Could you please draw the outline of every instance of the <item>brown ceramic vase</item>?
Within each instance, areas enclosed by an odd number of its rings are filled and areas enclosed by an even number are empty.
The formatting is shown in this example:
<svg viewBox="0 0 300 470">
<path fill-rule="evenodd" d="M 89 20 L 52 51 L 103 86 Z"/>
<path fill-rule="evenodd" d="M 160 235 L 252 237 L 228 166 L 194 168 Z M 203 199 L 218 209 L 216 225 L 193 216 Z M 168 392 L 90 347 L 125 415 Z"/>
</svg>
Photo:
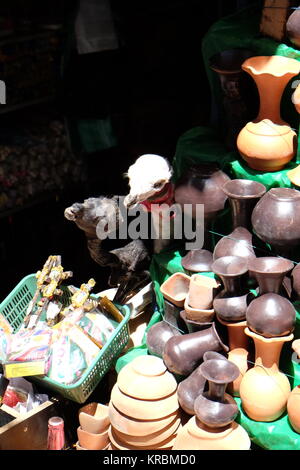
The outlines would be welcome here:
<svg viewBox="0 0 300 470">
<path fill-rule="evenodd" d="M 248 265 L 249 271 L 249 275 L 255 278 L 258 283 L 259 287 L 259 294 L 261 295 L 267 293 L 274 293 L 279 294 L 281 289 L 284 278 L 287 275 L 291 272 L 294 266 L 293 262 L 289 260 L 283 258 L 270 256 L 271 257 L 262 257 L 250 260 Z"/>
<path fill-rule="evenodd" d="M 181 259 L 181 263 L 184 269 L 188 271 L 197 273 L 204 272 L 211 272 L 211 267 L 213 260 L 213 256 L 211 252 L 207 250 L 201 249 L 195 249 L 190 251 Z"/>
</svg>

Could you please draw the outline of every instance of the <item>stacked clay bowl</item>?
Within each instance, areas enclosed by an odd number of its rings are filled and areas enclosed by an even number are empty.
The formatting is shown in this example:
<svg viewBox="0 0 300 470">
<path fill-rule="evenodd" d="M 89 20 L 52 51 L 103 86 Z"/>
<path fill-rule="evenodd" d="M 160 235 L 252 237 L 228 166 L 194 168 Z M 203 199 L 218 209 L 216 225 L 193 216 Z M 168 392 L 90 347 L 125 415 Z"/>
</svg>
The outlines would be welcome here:
<svg viewBox="0 0 300 470">
<path fill-rule="evenodd" d="M 112 450 L 143 450 L 154 449 L 171 450 L 181 425 L 179 406 L 177 395 L 177 383 L 173 375 L 167 371 L 162 359 L 155 356 L 144 355 L 138 357 L 122 368 L 117 378 L 117 382 L 113 388 L 109 405 L 109 415 L 111 426 L 108 431 Z"/>
<path fill-rule="evenodd" d="M 110 443 L 108 433 L 110 422 L 108 414 L 108 406 L 98 403 L 93 402 L 86 405 L 79 410 L 79 421 L 80 425 L 77 429 L 78 441 L 76 445 L 76 450 L 107 450 Z"/>
</svg>

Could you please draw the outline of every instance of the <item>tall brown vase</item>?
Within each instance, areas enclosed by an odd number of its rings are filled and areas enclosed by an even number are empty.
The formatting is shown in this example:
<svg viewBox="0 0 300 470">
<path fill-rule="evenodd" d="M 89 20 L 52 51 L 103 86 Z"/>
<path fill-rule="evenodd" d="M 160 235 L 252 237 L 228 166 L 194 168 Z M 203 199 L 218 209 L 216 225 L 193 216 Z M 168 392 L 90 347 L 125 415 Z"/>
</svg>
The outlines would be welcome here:
<svg viewBox="0 0 300 470">
<path fill-rule="evenodd" d="M 243 409 L 248 416 L 255 421 L 264 422 L 276 421 L 286 410 L 287 402 L 291 389 L 288 378 L 278 368 L 281 351 L 284 343 L 293 340 L 293 334 L 282 337 L 265 338 L 252 332 L 247 327 L 244 332 L 249 336 L 253 338 L 255 345 L 255 366 L 247 371 L 240 384 L 240 395 Z"/>
<path fill-rule="evenodd" d="M 260 106 L 259 113 L 256 119 L 246 124 L 239 134 L 237 140 L 237 148 L 242 157 L 250 167 L 258 171 L 271 172 L 280 170 L 295 156 L 297 149 L 297 135 L 286 122 L 284 122 L 280 114 L 280 104 L 283 92 L 291 78 L 299 74 L 300 70 L 300 62 L 294 59 L 275 55 L 273 56 L 258 56 L 247 59 L 243 64 L 242 68 L 251 75 L 257 86 L 260 99 Z"/>
</svg>

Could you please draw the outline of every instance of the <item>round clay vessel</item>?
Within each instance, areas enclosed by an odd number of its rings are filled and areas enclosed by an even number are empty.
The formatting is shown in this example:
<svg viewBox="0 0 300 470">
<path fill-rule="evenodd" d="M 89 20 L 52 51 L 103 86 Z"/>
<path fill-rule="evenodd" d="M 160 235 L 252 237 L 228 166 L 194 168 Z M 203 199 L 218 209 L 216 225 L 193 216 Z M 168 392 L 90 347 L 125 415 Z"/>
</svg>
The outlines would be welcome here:
<svg viewBox="0 0 300 470">
<path fill-rule="evenodd" d="M 168 300 L 175 305 L 179 307 L 183 307 L 185 299 L 189 289 L 190 277 L 183 273 L 178 272 L 173 274 L 161 285 L 160 290 L 164 297 L 164 298 Z"/>
<path fill-rule="evenodd" d="M 283 297 L 277 294 L 270 293 L 268 294 L 264 294 L 253 300 L 250 304 L 247 310 L 246 315 L 247 324 L 250 329 L 256 333 L 268 338 L 288 335 L 295 329 L 296 316 L 296 312 L 294 307 L 290 301 Z"/>
<path fill-rule="evenodd" d="M 186 314 L 185 310 L 183 310 L 180 312 L 180 316 L 186 325 L 189 334 L 190 333 L 194 333 L 194 332 L 202 330 L 206 328 L 211 327 L 213 322 L 203 322 L 191 320 L 188 319 Z"/>
<path fill-rule="evenodd" d="M 282 258 L 269 256 L 271 257 L 262 257 L 254 259 L 249 261 L 249 275 L 257 280 L 259 287 L 259 294 L 261 295 L 267 293 L 274 293 L 279 294 L 280 289 L 282 285 L 283 280 L 286 275 L 291 272 L 294 266 L 293 262 L 289 260 Z"/>
<path fill-rule="evenodd" d="M 133 398 L 121 392 L 117 384 L 115 384 L 111 393 L 111 400 L 116 409 L 130 417 L 142 420 L 151 420 L 163 418 L 175 412 L 179 407 L 179 405 L 176 392 L 163 399 L 153 400 L 142 400 Z"/>
<path fill-rule="evenodd" d="M 300 264 L 297 264 L 294 268 L 291 275 L 292 279 L 292 285 L 293 291 L 298 299 L 300 299 Z"/>
<path fill-rule="evenodd" d="M 146 335 L 146 342 L 149 353 L 156 356 L 162 358 L 164 349 L 167 342 L 171 337 L 176 336 L 180 336 L 181 332 L 177 328 L 173 327 L 168 323 L 164 321 L 160 321 L 149 328 Z"/>
<path fill-rule="evenodd" d="M 178 384 L 177 392 L 179 403 L 182 409 L 187 413 L 191 415 L 195 415 L 194 407 L 194 403 L 196 398 L 201 395 L 204 390 L 206 383 L 206 378 L 202 375 L 201 370 L 199 365 L 189 376 Z M 221 360 L 226 358 L 218 353 L 213 351 L 209 351 L 205 353 L 204 352 L 203 361 L 211 359 L 217 359 Z"/>
<path fill-rule="evenodd" d="M 286 34 L 291 43 L 297 48 L 300 48 L 300 11 L 296 9 L 292 13 L 289 17 L 286 23 Z"/>
<path fill-rule="evenodd" d="M 133 436 L 147 436 L 157 432 L 165 428 L 175 421 L 179 416 L 178 410 L 166 417 L 160 419 L 143 421 L 138 419 L 132 418 L 122 413 L 110 402 L 109 405 L 109 413 L 111 424 L 116 430 L 125 434 Z"/>
<path fill-rule="evenodd" d="M 184 310 L 185 310 L 187 319 L 204 323 L 212 322 L 214 320 L 215 314 L 214 309 L 212 308 L 208 309 L 192 308 L 189 304 L 189 295 L 188 293 L 186 300 L 185 299 Z"/>
<path fill-rule="evenodd" d="M 181 259 L 181 263 L 184 269 L 188 270 L 187 271 L 199 273 L 200 272 L 211 272 L 211 266 L 213 261 L 213 257 L 212 253 L 208 250 L 202 249 L 195 249 L 190 251 Z"/>
<path fill-rule="evenodd" d="M 154 356 L 143 355 L 136 358 L 122 368 L 117 377 L 117 383 L 120 390 L 124 393 L 134 398 L 145 400 L 154 400 L 164 398 L 174 393 L 177 388 L 177 383 L 173 375 L 167 371 L 162 359 Z"/>
<path fill-rule="evenodd" d="M 287 410 L 289 421 L 291 425 L 295 432 L 300 433 L 300 385 L 297 385 L 292 391 L 289 396 L 287 404 Z"/>
<path fill-rule="evenodd" d="M 244 333 L 253 338 L 255 345 L 255 366 L 247 371 L 242 380 L 240 386 L 240 395 L 243 409 L 248 416 L 254 421 L 269 422 L 275 421 L 285 412 L 287 403 L 291 388 L 288 378 L 279 369 L 278 365 L 283 344 L 293 340 L 293 334 L 284 337 L 266 338 L 253 332 L 246 328 Z"/>
<path fill-rule="evenodd" d="M 239 370 L 235 364 L 227 360 L 221 359 L 211 359 L 202 363 L 200 367 L 201 374 L 209 381 L 209 390 L 203 393 L 197 397 L 194 403 L 194 408 L 197 418 L 208 427 L 217 428 L 226 426 L 233 422 L 238 414 L 238 407 L 234 400 L 230 395 L 225 393 L 225 390 L 228 384 L 234 381 L 239 375 Z"/>
<path fill-rule="evenodd" d="M 266 187 L 262 184 L 255 181 L 244 179 L 235 179 L 225 183 L 221 190 L 228 196 L 231 209 L 233 224 L 233 228 L 243 227 L 251 231 L 251 215 L 254 208 L 259 199 L 266 193 Z"/>
<path fill-rule="evenodd" d="M 85 431 L 79 426 L 77 429 L 77 433 L 78 437 L 79 445 L 88 450 L 100 450 L 105 448 L 109 443 L 108 432 L 108 428 L 110 427 L 105 428 L 107 429 L 101 433 L 96 434 Z"/>
<path fill-rule="evenodd" d="M 163 355 L 163 359 L 169 371 L 179 375 L 187 376 L 199 365 L 202 360 L 204 353 L 208 351 L 228 351 L 228 347 L 223 343 L 218 334 L 215 327 L 215 323 L 211 327 L 204 330 L 193 333 L 183 335 L 180 337 L 174 337 L 169 339 L 165 346 Z"/>
<path fill-rule="evenodd" d="M 116 449 L 121 450 L 140 450 L 144 448 L 142 447 L 123 443 L 118 437 L 115 433 L 113 428 L 111 427 L 110 426 L 109 433 L 109 437 L 111 442 Z M 176 436 L 176 434 L 172 434 L 168 439 L 155 445 L 151 445 L 147 446 L 147 450 L 158 449 L 163 449 L 167 450 L 172 448 L 174 444 Z"/>
<path fill-rule="evenodd" d="M 294 246 L 299 245 L 300 241 L 300 220 L 298 216 L 300 208 L 300 194 L 298 190 L 287 188 L 272 188 L 262 197 L 255 207 L 252 214 L 252 222 L 253 228 L 259 238 L 265 242 L 270 244 L 284 257 L 286 250 Z"/>
<path fill-rule="evenodd" d="M 205 219 L 210 220 L 214 218 L 218 213 L 220 211 L 224 209 L 225 204 L 227 197 L 221 190 L 224 183 L 230 179 L 216 164 L 202 164 L 204 165 L 193 166 L 189 168 L 178 181 L 176 185 L 174 197 L 175 197 L 175 202 L 183 206 L 186 204 L 193 204 L 193 216 L 196 217 L 196 213 L 195 210 L 196 204 L 204 204 L 204 215 Z"/>
<path fill-rule="evenodd" d="M 110 423 L 108 413 L 108 406 L 98 403 L 93 402 L 80 408 L 79 413 L 79 422 L 82 429 L 91 433 L 97 434 L 103 432 L 107 428 Z"/>
<path fill-rule="evenodd" d="M 204 275 L 198 274 L 193 274 L 190 279 L 190 282 L 188 296 L 188 303 L 191 308 L 206 310 L 212 308 L 213 300 L 220 287 L 220 283 L 215 279 Z"/>
<path fill-rule="evenodd" d="M 237 227 L 228 235 L 221 238 L 217 243 L 214 250 L 213 255 L 213 259 L 216 260 L 219 258 L 227 256 L 238 256 L 244 258 L 248 260 L 256 257 L 253 247 L 252 242 L 252 235 L 246 228 L 242 227 Z"/>
<path fill-rule="evenodd" d="M 224 428 L 216 429 L 209 428 L 202 424 L 194 415 L 182 428 L 178 433 L 178 434 L 172 450 L 249 450 L 251 445 L 250 439 L 244 428 L 235 422 Z"/>
</svg>

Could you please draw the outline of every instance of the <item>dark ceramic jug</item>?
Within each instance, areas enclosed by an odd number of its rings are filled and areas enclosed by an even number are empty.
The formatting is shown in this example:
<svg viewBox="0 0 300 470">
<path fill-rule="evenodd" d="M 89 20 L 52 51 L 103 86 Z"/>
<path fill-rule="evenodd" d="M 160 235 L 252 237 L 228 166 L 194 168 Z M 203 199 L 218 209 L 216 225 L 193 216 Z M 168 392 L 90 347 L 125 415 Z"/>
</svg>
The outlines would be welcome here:
<svg viewBox="0 0 300 470">
<path fill-rule="evenodd" d="M 295 295 L 298 300 L 300 299 L 300 264 L 297 264 L 294 268 L 291 275 L 292 279 L 292 288 Z"/>
<path fill-rule="evenodd" d="M 282 258 L 269 256 L 271 257 L 262 257 L 251 260 L 249 260 L 248 269 L 249 267 L 249 275 L 255 278 L 258 283 L 259 287 L 259 294 L 261 295 L 267 293 L 274 293 L 279 294 L 285 276 L 291 272 L 294 266 L 293 262 L 289 260 Z"/>
<path fill-rule="evenodd" d="M 166 343 L 163 354 L 163 359 L 165 364 L 169 371 L 179 375 L 186 376 L 190 374 L 199 364 L 202 360 L 204 353 L 208 351 L 223 351 L 228 352 L 228 348 L 221 340 L 216 330 L 215 323 L 211 327 L 200 331 L 170 338 Z"/>
<path fill-rule="evenodd" d="M 188 271 L 197 273 L 204 272 L 210 272 L 213 259 L 212 253 L 210 251 L 202 249 L 197 249 L 189 251 L 181 260 L 181 263 L 184 269 Z"/>
<path fill-rule="evenodd" d="M 205 388 L 206 383 L 206 379 L 201 373 L 200 367 L 199 365 L 186 379 L 179 383 L 177 390 L 178 400 L 180 405 L 187 414 L 193 415 L 195 414 L 194 407 L 194 403 L 196 398 L 201 395 Z M 226 358 L 220 354 L 212 351 L 207 351 L 203 356 L 203 361 L 213 359 L 226 360 Z"/>
<path fill-rule="evenodd" d="M 234 421 L 238 414 L 238 408 L 236 402 L 230 395 L 225 393 L 227 385 L 232 382 L 238 377 L 240 372 L 236 365 L 227 360 L 211 359 L 202 363 L 199 368 L 202 375 L 209 383 L 209 391 L 203 393 L 197 397 L 194 403 L 194 407 L 195 413 L 198 419 L 207 426 L 211 428 L 218 428 L 227 426 Z"/>
</svg>

